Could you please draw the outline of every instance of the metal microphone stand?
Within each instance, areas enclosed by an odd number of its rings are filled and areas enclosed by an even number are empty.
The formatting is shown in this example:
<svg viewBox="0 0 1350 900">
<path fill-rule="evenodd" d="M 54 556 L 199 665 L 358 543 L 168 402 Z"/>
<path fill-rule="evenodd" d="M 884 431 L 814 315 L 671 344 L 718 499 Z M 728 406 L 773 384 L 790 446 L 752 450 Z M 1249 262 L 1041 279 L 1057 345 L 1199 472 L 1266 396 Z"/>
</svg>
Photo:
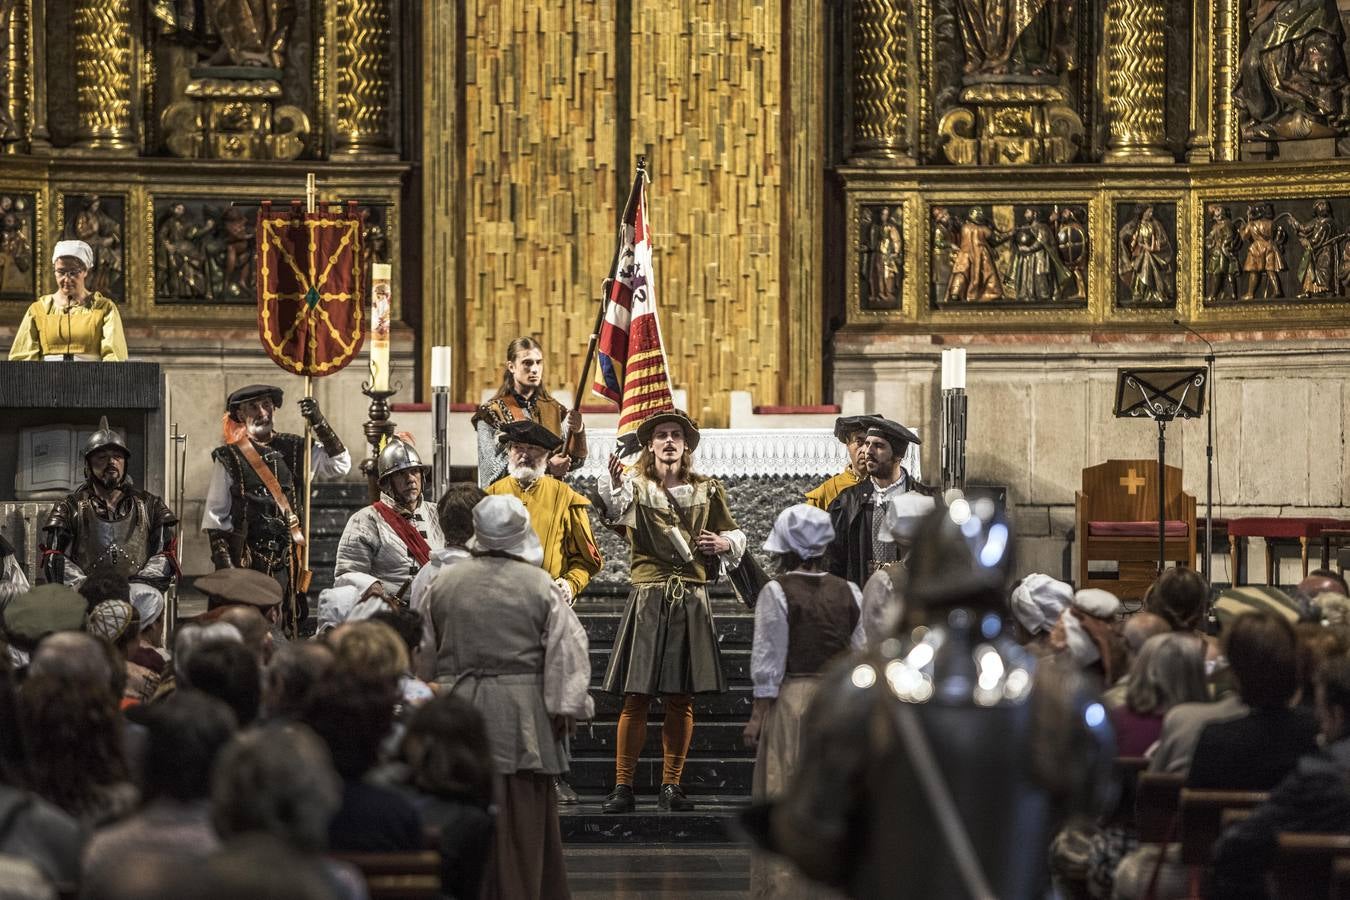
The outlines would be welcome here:
<svg viewBox="0 0 1350 900">
<path fill-rule="evenodd" d="M 1206 494 L 1205 552 L 1202 564 L 1202 574 L 1208 585 L 1211 581 L 1211 574 L 1213 543 L 1213 486 L 1214 464 L 1214 403 L 1216 398 L 1214 380 L 1215 355 L 1213 344 L 1192 328 L 1178 319 L 1173 319 L 1173 324 L 1180 327 L 1203 342 L 1207 347 L 1209 352 L 1204 358 L 1207 365 L 1207 380 L 1209 395 L 1209 403 L 1206 411 L 1207 423 L 1207 434 L 1206 457 L 1207 461 Z"/>
</svg>

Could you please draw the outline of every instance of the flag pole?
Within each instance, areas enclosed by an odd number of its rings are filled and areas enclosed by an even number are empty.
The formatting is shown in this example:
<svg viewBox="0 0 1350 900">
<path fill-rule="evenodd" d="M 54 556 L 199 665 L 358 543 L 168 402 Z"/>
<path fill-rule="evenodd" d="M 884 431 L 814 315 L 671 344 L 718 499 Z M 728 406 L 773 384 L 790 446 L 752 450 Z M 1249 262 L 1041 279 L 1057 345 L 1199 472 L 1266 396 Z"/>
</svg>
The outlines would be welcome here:
<svg viewBox="0 0 1350 900">
<path fill-rule="evenodd" d="M 292 604 L 296 604 L 295 597 L 298 592 L 308 591 L 310 552 L 312 490 L 312 461 L 314 434 L 312 425 L 306 419 L 303 470 L 304 495 L 303 506 L 303 526 L 304 542 L 301 549 L 300 572 L 296 574 L 305 584 L 291 586 Z M 306 176 L 306 212 L 312 214 L 317 211 L 317 186 L 315 173 L 309 172 Z M 306 399 L 313 399 L 313 376 L 305 374 L 304 395 Z M 295 634 L 299 635 L 301 622 L 294 622 Z M 293 612 L 293 617 L 298 615 L 298 607 Z"/>
<path fill-rule="evenodd" d="M 620 238 L 617 242 L 608 275 L 602 283 L 602 296 L 592 332 L 589 339 L 580 377 L 576 385 L 572 409 L 580 409 L 583 397 L 589 386 L 590 374 L 593 365 L 600 332 L 603 326 L 608 308 L 611 288 L 615 278 L 623 245 L 622 228 L 630 215 L 636 191 L 646 176 L 646 156 L 641 154 L 638 158 L 637 169 L 627 202 L 621 216 L 619 226 Z M 574 432 L 568 432 L 564 445 L 564 453 L 570 454 L 574 444 Z"/>
</svg>

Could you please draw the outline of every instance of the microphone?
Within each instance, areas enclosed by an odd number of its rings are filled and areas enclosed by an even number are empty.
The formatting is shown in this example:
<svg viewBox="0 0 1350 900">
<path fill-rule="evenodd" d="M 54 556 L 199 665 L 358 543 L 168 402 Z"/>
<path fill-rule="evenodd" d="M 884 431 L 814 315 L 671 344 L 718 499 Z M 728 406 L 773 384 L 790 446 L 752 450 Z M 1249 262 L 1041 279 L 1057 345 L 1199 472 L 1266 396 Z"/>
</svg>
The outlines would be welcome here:
<svg viewBox="0 0 1350 900">
<path fill-rule="evenodd" d="M 1187 332 L 1206 344 L 1210 354 L 1206 358 L 1207 361 L 1214 362 L 1214 348 L 1211 342 L 1198 332 L 1178 318 L 1173 318 L 1172 324 L 1183 329 Z"/>
</svg>

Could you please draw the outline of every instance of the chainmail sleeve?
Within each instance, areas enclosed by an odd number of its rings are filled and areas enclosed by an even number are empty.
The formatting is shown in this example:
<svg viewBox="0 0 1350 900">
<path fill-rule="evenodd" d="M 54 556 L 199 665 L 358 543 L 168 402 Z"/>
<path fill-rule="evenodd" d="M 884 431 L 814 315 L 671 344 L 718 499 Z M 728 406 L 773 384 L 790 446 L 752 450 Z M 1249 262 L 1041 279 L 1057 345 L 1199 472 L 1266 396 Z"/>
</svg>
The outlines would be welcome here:
<svg viewBox="0 0 1350 900">
<path fill-rule="evenodd" d="M 479 474 L 479 486 L 484 489 L 503 476 L 507 469 L 504 455 L 499 452 L 496 437 L 496 430 L 491 424 L 480 418 L 476 424 Z"/>
</svg>

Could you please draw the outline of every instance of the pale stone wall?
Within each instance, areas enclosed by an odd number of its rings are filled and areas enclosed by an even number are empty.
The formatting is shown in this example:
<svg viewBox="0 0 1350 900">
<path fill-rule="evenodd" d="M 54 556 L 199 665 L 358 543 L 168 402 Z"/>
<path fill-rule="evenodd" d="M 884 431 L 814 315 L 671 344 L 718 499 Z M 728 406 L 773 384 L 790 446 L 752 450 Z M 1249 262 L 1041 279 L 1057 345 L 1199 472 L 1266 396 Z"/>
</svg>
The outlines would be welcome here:
<svg viewBox="0 0 1350 900">
<path fill-rule="evenodd" d="M 1082 468 L 1114 458 L 1156 458 L 1156 428 L 1150 421 L 1113 418 L 1115 378 L 1119 367 L 1204 365 L 1205 345 L 1194 340 L 1149 338 L 1131 341 L 1096 335 L 1021 336 L 1012 339 L 995 337 L 950 340 L 947 345 L 967 346 L 969 411 L 967 454 L 967 481 L 1006 484 L 1018 535 L 1019 570 L 1061 574 Z M 1350 467 L 1350 446 L 1345 439 L 1346 378 L 1350 375 L 1350 346 L 1325 340 L 1218 341 L 1216 337 L 1215 516 L 1264 515 L 1327 515 L 1350 518 L 1350 493 L 1342 486 Z M 926 336 L 841 335 L 836 344 L 834 383 L 836 398 L 853 389 L 865 392 L 866 407 L 919 427 L 921 435 L 936 437 L 940 427 L 940 346 Z M 1167 430 L 1167 463 L 1183 468 L 1185 490 L 1195 496 L 1203 518 L 1205 497 L 1205 419 L 1174 422 Z M 1247 569 L 1252 581 L 1264 580 L 1264 547 L 1253 539 Z M 1212 578 L 1231 582 L 1226 544 L 1216 544 Z M 925 441 L 923 461 L 931 482 L 940 470 L 938 440 Z M 1297 558 L 1283 562 L 1282 581 L 1297 582 L 1300 568 Z"/>
</svg>

